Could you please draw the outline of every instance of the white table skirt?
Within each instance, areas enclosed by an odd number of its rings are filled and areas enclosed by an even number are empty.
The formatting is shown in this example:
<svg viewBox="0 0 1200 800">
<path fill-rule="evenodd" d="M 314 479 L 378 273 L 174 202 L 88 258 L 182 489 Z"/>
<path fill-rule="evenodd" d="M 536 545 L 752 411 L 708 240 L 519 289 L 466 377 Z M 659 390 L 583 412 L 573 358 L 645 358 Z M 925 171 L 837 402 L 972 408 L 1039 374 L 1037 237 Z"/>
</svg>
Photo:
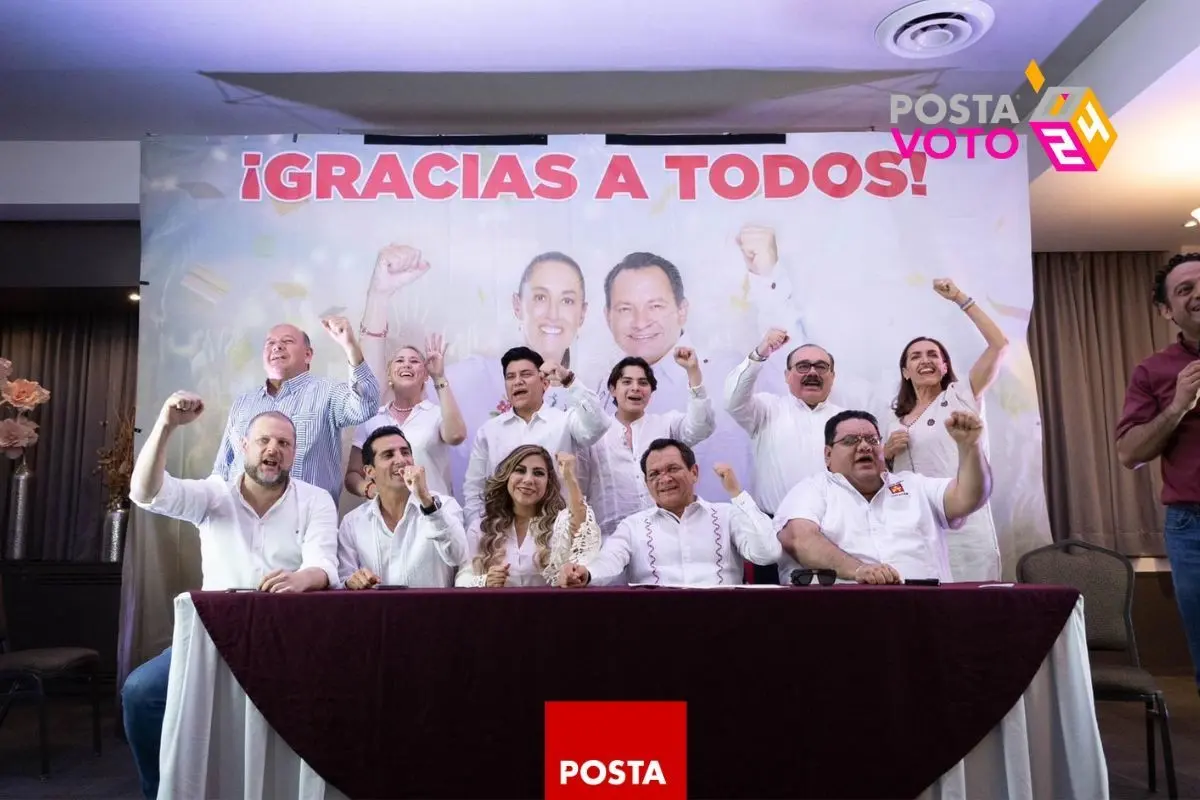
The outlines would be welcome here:
<svg viewBox="0 0 1200 800">
<path fill-rule="evenodd" d="M 160 800 L 340 800 L 346 796 L 329 785 L 298 756 L 271 727 L 238 684 L 196 614 L 189 595 L 183 594 L 175 599 L 175 625 L 167 704 L 162 738 Z M 1046 798 L 1080 798 L 1106 800 L 1109 796 L 1106 764 L 1095 713 L 1081 599 L 1025 693 L 999 724 L 960 762 L 920 796 L 920 800 L 1042 800 Z"/>
</svg>

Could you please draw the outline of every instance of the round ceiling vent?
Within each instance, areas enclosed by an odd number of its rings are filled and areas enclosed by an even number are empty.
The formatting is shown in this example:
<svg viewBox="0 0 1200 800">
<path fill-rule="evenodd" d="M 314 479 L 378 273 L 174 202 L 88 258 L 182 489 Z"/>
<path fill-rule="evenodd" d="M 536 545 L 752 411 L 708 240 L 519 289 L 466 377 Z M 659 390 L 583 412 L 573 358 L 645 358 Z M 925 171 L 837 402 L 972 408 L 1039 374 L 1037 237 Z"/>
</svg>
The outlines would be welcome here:
<svg viewBox="0 0 1200 800">
<path fill-rule="evenodd" d="M 936 58 L 960 51 L 972 45 L 985 35 L 994 22 L 995 12 L 984 0 L 921 0 L 896 11 L 882 21 L 875 31 L 877 42 L 891 53 L 906 58 L 915 59 Z"/>
</svg>

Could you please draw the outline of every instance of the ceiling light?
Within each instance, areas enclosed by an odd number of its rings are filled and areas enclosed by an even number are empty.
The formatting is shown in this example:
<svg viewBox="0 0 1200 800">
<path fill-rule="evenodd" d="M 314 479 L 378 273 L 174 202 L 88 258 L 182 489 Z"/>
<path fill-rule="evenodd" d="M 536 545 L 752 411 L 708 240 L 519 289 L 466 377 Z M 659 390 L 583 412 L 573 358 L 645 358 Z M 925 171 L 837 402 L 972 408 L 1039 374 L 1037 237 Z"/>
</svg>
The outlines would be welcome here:
<svg viewBox="0 0 1200 800">
<path fill-rule="evenodd" d="M 1200 222 L 1194 219 L 1190 219 L 1183 223 L 1183 227 L 1188 228 L 1197 227 L 1195 226 L 1200 225 Z"/>
<path fill-rule="evenodd" d="M 139 293 L 136 292 L 132 292 L 127 296 L 130 301 L 136 302 L 140 301 L 141 297 Z"/>
<path fill-rule="evenodd" d="M 1200 221 L 1200 208 L 1195 208 L 1190 213 L 1193 218 Z"/>
<path fill-rule="evenodd" d="M 960 51 L 974 44 L 988 32 L 994 23 L 995 11 L 983 0 L 920 0 L 892 13 L 879 24 L 875 32 L 876 42 L 892 54 L 911 59 L 937 58 Z"/>
</svg>

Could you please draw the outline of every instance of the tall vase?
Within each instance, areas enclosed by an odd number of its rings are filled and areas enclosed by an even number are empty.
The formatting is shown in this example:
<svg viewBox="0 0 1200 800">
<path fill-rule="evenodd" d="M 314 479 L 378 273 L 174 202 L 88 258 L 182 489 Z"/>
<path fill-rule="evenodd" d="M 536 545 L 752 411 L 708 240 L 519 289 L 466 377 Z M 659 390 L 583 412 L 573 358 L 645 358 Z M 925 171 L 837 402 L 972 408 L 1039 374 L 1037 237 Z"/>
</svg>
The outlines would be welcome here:
<svg viewBox="0 0 1200 800">
<path fill-rule="evenodd" d="M 25 558 L 28 542 L 34 475 L 28 464 L 23 453 L 20 460 L 12 475 L 9 499 L 9 510 L 6 541 L 4 555 L 7 560 L 20 560 Z"/>
<path fill-rule="evenodd" d="M 109 563 L 115 563 L 121 561 L 130 512 L 128 508 L 121 507 L 116 509 L 110 509 L 105 513 L 103 548 L 102 560 Z"/>
</svg>

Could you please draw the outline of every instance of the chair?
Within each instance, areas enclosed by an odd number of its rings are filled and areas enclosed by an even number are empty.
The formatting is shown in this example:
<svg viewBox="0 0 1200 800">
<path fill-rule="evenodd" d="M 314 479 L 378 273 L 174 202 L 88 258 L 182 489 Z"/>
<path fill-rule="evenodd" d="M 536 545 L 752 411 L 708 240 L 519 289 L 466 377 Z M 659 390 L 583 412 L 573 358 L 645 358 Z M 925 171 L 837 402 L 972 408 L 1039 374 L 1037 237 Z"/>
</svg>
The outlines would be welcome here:
<svg viewBox="0 0 1200 800">
<path fill-rule="evenodd" d="M 1018 581 L 1025 583 L 1063 585 L 1078 589 L 1084 598 L 1086 634 L 1089 651 L 1125 653 L 1129 663 L 1124 665 L 1091 665 L 1094 698 L 1099 701 L 1143 702 L 1146 709 L 1146 736 L 1149 791 L 1156 792 L 1155 723 L 1157 719 L 1161 741 L 1169 799 L 1174 800 L 1178 797 L 1169 726 L 1169 715 L 1163 695 L 1151 674 L 1141 667 L 1132 622 L 1134 571 L 1130 560 L 1118 552 L 1077 540 L 1059 541 L 1027 553 L 1018 562 L 1016 572 Z"/>
<path fill-rule="evenodd" d="M 39 715 L 39 742 L 41 762 L 41 779 L 46 780 L 49 775 L 49 749 L 45 686 L 48 681 L 63 679 L 75 679 L 87 682 L 92 706 L 94 751 L 97 756 L 101 753 L 100 701 L 97 672 L 100 664 L 99 652 L 91 649 L 72 647 L 58 647 L 17 650 L 11 649 L 9 631 L 0 628 L 0 690 L 7 686 L 7 694 L 0 694 L 0 726 L 4 722 L 12 705 L 19 700 L 36 698 Z M 11 575 L 3 583 L 4 615 L 9 621 L 20 614 L 20 603 L 15 601 L 17 593 L 12 588 L 14 581 Z"/>
</svg>

